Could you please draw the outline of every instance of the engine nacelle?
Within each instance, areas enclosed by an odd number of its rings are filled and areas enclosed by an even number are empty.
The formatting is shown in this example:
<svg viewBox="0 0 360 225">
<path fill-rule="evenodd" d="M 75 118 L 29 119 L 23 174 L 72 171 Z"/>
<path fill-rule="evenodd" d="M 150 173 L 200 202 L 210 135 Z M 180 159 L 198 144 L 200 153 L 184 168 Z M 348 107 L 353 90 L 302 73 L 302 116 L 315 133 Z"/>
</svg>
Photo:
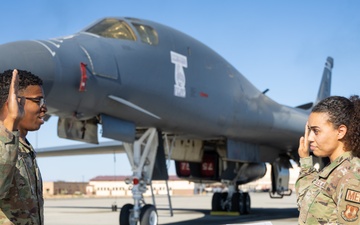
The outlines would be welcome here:
<svg viewBox="0 0 360 225">
<path fill-rule="evenodd" d="M 221 180 L 224 180 L 235 181 L 237 185 L 245 184 L 256 180 L 261 178 L 265 175 L 267 170 L 266 165 L 265 163 L 261 163 L 249 162 L 246 163 L 242 162 L 235 162 L 227 161 L 226 164 L 226 169 L 222 172 L 221 176 Z"/>
</svg>

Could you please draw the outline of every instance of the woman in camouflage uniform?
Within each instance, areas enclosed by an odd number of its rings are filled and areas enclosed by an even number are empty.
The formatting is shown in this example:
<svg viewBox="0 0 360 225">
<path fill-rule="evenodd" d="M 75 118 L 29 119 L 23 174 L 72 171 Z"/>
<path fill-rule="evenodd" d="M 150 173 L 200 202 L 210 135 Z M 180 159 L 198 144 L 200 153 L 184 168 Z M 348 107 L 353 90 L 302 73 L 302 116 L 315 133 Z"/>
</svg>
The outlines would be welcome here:
<svg viewBox="0 0 360 225">
<path fill-rule="evenodd" d="M 360 202 L 360 100 L 358 96 L 353 96 L 348 99 L 344 97 L 334 96 L 320 101 L 312 110 L 305 128 L 305 135 L 300 140 L 298 154 L 299 152 L 301 169 L 300 174 L 296 183 L 297 201 L 300 213 L 298 223 L 303 224 L 343 224 L 360 225 L 360 220 L 359 216 Z M 322 157 L 329 157 L 330 163 L 319 172 L 313 166 L 313 162 L 308 150 L 309 146 L 315 156 Z"/>
</svg>

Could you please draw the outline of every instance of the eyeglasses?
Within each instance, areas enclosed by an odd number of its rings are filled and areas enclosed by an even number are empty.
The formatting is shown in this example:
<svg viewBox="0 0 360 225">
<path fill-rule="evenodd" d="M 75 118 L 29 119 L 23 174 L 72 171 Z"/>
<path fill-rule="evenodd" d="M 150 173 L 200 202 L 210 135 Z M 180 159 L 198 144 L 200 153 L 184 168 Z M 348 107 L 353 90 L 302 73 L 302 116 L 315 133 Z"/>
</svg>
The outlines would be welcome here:
<svg viewBox="0 0 360 225">
<path fill-rule="evenodd" d="M 24 98 L 38 104 L 40 108 L 43 107 L 46 103 L 45 99 L 42 97 L 38 97 L 34 98 L 30 97 L 19 96 L 18 98 Z"/>
</svg>

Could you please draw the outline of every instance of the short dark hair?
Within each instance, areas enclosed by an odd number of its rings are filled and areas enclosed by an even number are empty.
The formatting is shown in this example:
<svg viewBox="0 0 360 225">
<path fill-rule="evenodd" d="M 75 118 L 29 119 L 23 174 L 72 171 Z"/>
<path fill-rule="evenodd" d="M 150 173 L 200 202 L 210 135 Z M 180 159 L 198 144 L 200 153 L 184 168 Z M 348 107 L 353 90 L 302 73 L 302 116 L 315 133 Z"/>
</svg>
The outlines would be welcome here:
<svg viewBox="0 0 360 225">
<path fill-rule="evenodd" d="M 3 107 L 8 98 L 9 89 L 11 83 L 13 70 L 7 70 L 2 73 L 0 73 L 0 109 Z M 43 86 L 43 81 L 37 76 L 25 70 L 19 70 L 18 68 L 19 84 L 19 91 L 26 89 L 28 86 L 33 85 Z"/>
</svg>

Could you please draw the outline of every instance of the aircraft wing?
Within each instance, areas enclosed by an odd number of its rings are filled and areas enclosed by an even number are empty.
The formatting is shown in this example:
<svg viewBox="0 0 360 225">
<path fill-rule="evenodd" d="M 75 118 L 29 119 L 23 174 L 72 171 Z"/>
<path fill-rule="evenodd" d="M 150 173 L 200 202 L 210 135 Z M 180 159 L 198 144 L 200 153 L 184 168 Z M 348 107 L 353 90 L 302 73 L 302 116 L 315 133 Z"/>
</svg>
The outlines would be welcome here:
<svg viewBox="0 0 360 225">
<path fill-rule="evenodd" d="M 122 143 L 123 142 L 116 141 L 109 141 L 105 142 L 102 142 L 98 144 L 80 144 L 64 146 L 53 147 L 43 148 L 37 149 L 37 157 L 44 157 L 61 156 L 80 155 L 99 154 L 103 154 L 124 153 L 125 151 L 124 147 Z"/>
</svg>

